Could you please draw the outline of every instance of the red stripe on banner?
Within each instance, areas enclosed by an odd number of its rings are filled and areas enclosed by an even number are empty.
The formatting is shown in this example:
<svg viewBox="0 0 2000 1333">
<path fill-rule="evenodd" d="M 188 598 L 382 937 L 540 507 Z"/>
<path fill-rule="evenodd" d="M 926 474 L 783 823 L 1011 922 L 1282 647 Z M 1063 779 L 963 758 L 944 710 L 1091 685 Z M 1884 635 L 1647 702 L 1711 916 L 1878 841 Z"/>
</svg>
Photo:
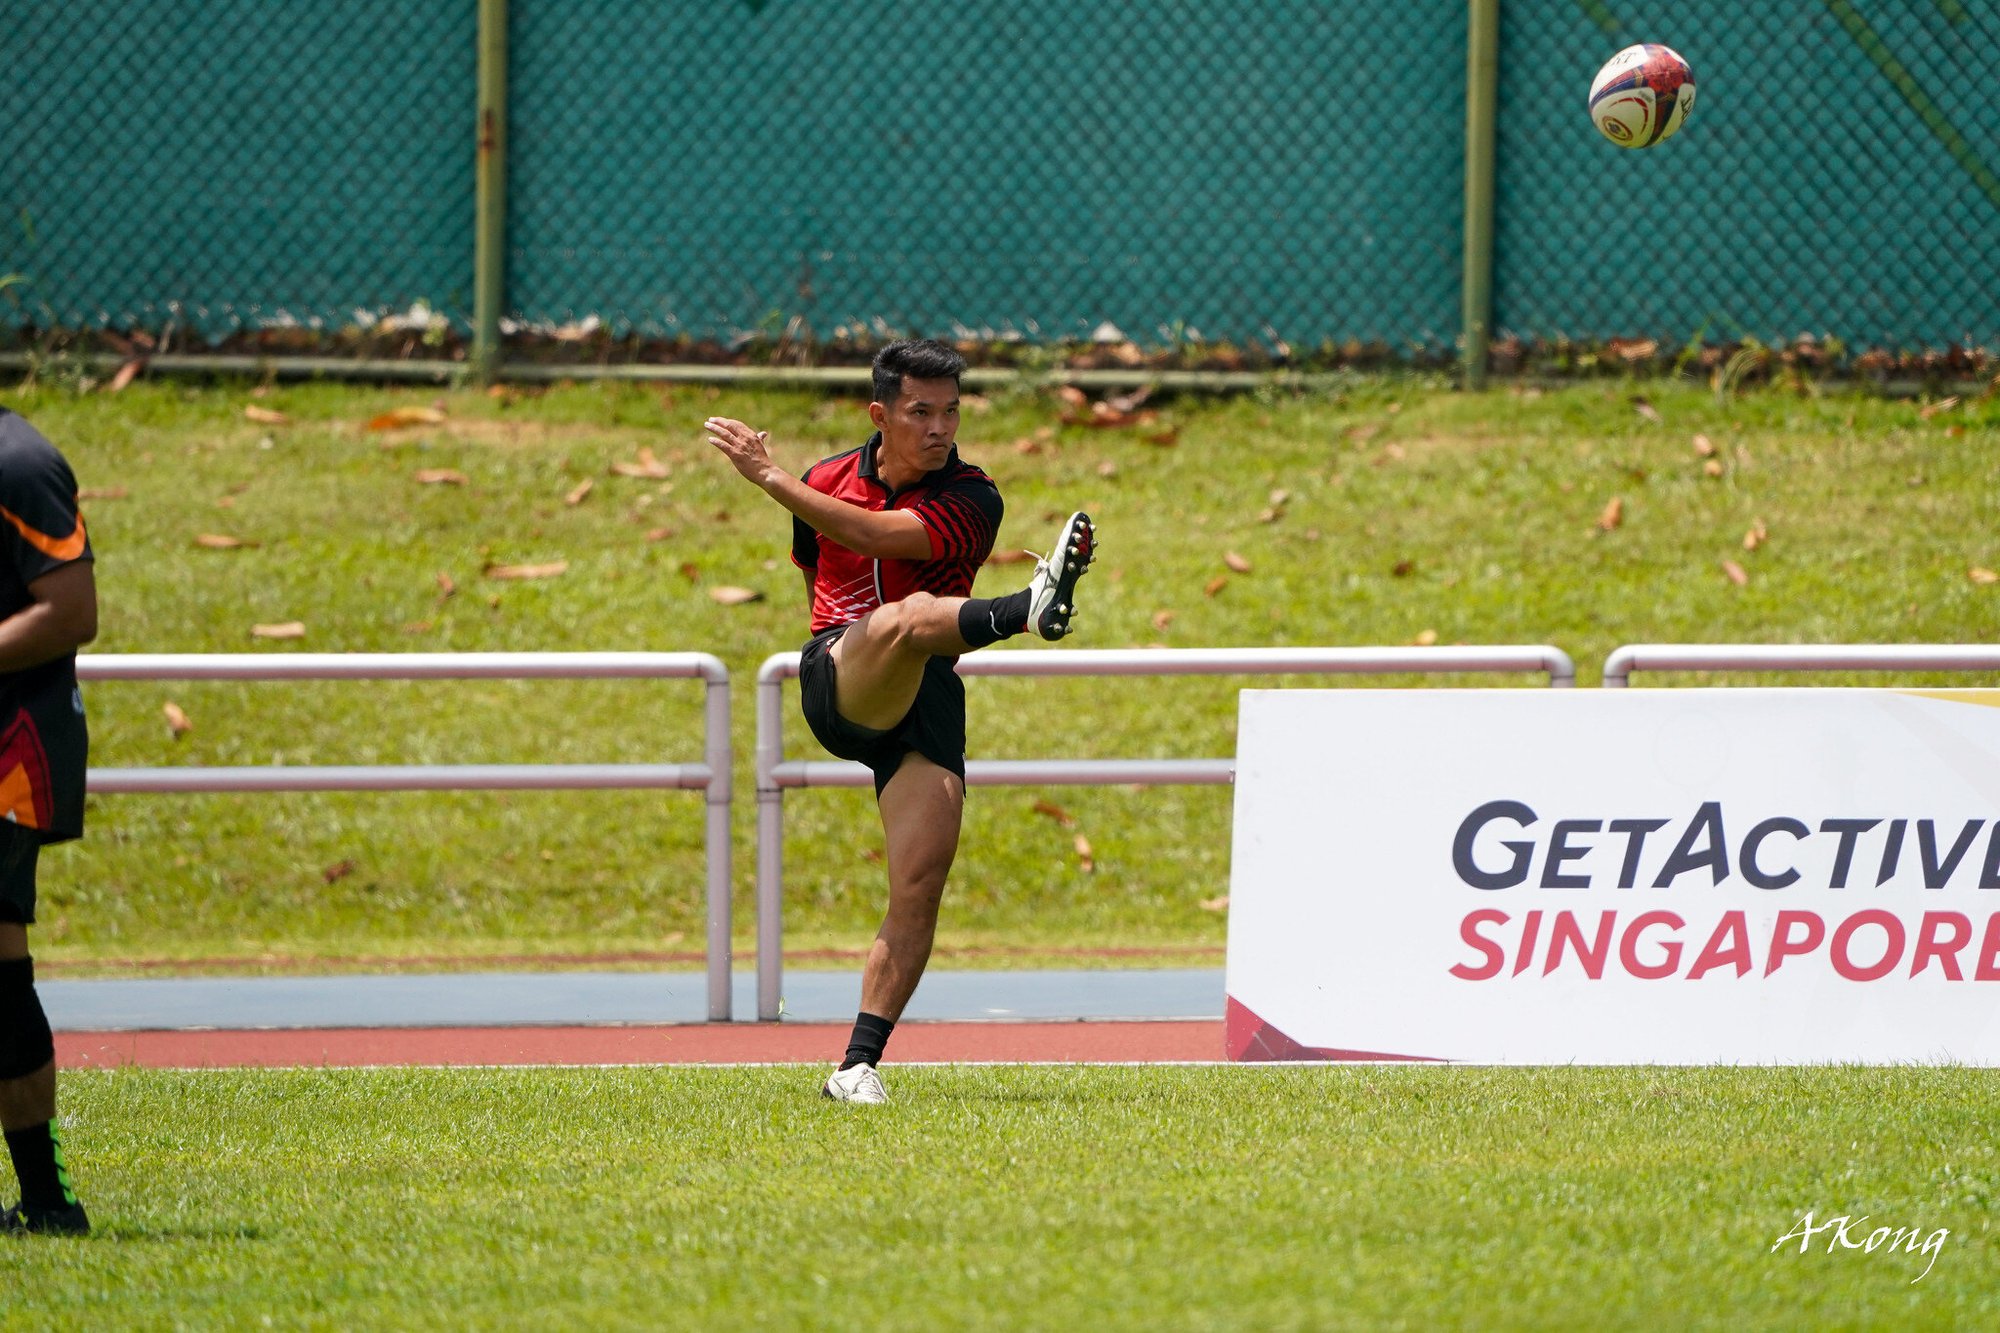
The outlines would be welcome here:
<svg viewBox="0 0 2000 1333">
<path fill-rule="evenodd" d="M 1422 1056 L 1335 1048 L 1305 1046 L 1261 1018 L 1233 997 L 1226 1001 L 1225 1042 L 1229 1060 L 1250 1062 L 1319 1061 L 1443 1062 L 1441 1057 Z"/>
</svg>

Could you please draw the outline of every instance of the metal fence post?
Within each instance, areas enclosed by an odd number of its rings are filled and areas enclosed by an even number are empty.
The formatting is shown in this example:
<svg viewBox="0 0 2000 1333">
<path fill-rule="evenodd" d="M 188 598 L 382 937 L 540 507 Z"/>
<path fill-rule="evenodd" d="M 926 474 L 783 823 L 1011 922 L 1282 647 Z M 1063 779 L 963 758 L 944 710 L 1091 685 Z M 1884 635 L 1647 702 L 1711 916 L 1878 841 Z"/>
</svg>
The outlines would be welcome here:
<svg viewBox="0 0 2000 1333">
<path fill-rule="evenodd" d="M 1462 330 L 1463 384 L 1472 391 L 1486 388 L 1491 327 L 1494 238 L 1495 150 L 1497 106 L 1499 0 L 1469 0 L 1463 247 Z"/>
<path fill-rule="evenodd" d="M 478 109 L 475 196 L 474 324 L 470 367 L 476 383 L 489 384 L 500 365 L 499 322 L 505 291 L 506 243 L 507 42 L 508 0 L 478 0 Z"/>
<path fill-rule="evenodd" d="M 729 677 L 725 666 L 718 658 L 703 654 L 702 671 L 705 684 L 705 767 L 710 771 L 706 792 L 706 942 L 709 1021 L 728 1021 L 732 1016 L 732 899 L 733 877 L 731 816 L 733 783 Z"/>
<path fill-rule="evenodd" d="M 764 661 L 757 676 L 755 706 L 756 862 L 755 906 L 756 914 L 757 993 L 756 1010 L 758 1021 L 777 1021 L 781 1011 L 783 794 L 773 772 L 782 755 L 782 685 L 786 661 L 796 661 L 797 654 L 780 654 Z"/>
</svg>

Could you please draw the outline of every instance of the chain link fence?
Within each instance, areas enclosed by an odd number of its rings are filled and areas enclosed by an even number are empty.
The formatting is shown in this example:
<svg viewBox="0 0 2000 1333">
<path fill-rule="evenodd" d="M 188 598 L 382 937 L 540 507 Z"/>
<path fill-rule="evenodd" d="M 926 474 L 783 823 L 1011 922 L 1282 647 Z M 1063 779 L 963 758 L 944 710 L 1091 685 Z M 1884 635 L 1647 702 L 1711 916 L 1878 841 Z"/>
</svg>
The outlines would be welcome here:
<svg viewBox="0 0 2000 1333">
<path fill-rule="evenodd" d="M 476 14 L 472 4 L 377 0 L 0 0 L 9 71 L 0 84 L 0 117 L 8 150 L 0 156 L 0 274 L 14 275 L 1 310 L 20 328 L 113 329 L 207 345 L 247 330 L 265 330 L 301 344 L 425 303 L 461 325 L 470 314 Z"/>
<path fill-rule="evenodd" d="M 1086 340 L 1110 327 L 1149 345 L 1197 339 L 1313 345 L 1329 339 L 1447 348 L 1456 335 L 1463 113 L 1451 94 L 1465 66 L 1462 24 L 1416 22 L 1398 0 L 1306 5 L 1290 0 L 1073 5 L 1062 0 L 986 0 L 915 6 L 889 0 L 661 5 L 644 0 L 571 0 L 515 6 L 512 289 L 519 319 L 551 326 L 596 316 L 617 329 L 702 340 L 801 331 L 825 339 L 912 328 L 981 340 Z"/>
<path fill-rule="evenodd" d="M 2000 233 L 2000 104 L 1982 94 L 2000 48 L 2000 5 L 1936 0 L 1644 0 L 1505 0 L 1502 6 L 1493 327 L 1520 340 L 1657 338 L 1670 354 L 1691 339 L 1719 343 L 1838 339 L 1855 350 L 2000 346 L 2000 286 L 1992 278 Z M 1582 110 L 1598 62 L 1638 41 L 1662 41 L 1689 58 L 1700 90 L 1690 121 L 1675 139 L 1647 151 L 1616 150 L 1599 137 Z"/>
<path fill-rule="evenodd" d="M 1459 339 L 1465 166 L 1466 8 L 1366 0 L 1110 3 L 1004 0 L 918 6 L 879 0 L 510 0 L 504 329 L 511 357 L 654 360 L 833 354 L 913 331 L 1015 349 L 1098 343 L 1199 364 L 1443 360 Z M 1492 326 L 1500 365 L 1550 364 L 1545 349 L 1618 342 L 1664 364 L 1686 345 L 1816 338 L 1858 352 L 2000 346 L 1991 256 L 2000 252 L 2000 104 L 1980 95 L 2000 44 L 2000 6 L 1960 0 L 1502 0 Z M 0 100 L 11 151 L 0 159 L 0 339 L 28 347 L 54 330 L 270 352 L 382 348 L 407 356 L 461 356 L 473 320 L 478 3 L 440 0 L 0 0 L 13 61 Z M 1694 64 L 1701 96 L 1687 129 L 1657 149 L 1623 152 L 1598 138 L 1583 109 L 1590 76 L 1616 49 L 1642 39 L 1674 45 Z"/>
</svg>

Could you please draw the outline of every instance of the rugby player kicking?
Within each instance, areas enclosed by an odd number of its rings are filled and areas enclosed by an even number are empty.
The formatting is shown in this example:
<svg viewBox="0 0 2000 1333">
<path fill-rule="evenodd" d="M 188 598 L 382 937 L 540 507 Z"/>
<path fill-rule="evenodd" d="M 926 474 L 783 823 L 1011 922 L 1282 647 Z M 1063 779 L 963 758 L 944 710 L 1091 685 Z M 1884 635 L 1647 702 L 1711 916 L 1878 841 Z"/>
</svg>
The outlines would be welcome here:
<svg viewBox="0 0 2000 1333">
<path fill-rule="evenodd" d="M 1001 598 L 969 598 L 975 574 L 991 550 L 1004 512 L 998 489 L 986 472 L 960 459 L 955 443 L 964 359 L 945 343 L 912 340 L 889 344 L 875 357 L 869 417 L 877 432 L 859 448 L 817 462 L 798 480 L 770 461 L 766 433 L 729 418 L 708 419 L 709 439 L 746 478 L 794 515 L 793 560 L 803 571 L 811 608 L 811 638 L 800 654 L 801 705 L 810 729 L 830 754 L 863 763 L 872 771 L 885 838 L 889 904 L 864 969 L 861 1006 L 845 1056 L 822 1088 L 827 1098 L 859 1104 L 887 1101 L 878 1069 L 890 1035 L 919 981 L 931 953 L 941 897 L 958 844 L 964 796 L 965 702 L 955 664 L 960 655 L 1029 631 L 1052 641 L 1071 632 L 1075 586 L 1095 555 L 1094 528 L 1085 513 L 1072 514 L 1026 588 Z"/>
</svg>

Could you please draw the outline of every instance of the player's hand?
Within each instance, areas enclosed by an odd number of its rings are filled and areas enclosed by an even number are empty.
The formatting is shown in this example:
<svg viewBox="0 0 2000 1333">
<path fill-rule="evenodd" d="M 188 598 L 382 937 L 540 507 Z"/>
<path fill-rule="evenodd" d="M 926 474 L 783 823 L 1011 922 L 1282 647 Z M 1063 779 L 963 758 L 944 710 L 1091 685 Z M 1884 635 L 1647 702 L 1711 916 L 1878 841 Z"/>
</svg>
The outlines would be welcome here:
<svg viewBox="0 0 2000 1333">
<path fill-rule="evenodd" d="M 704 427 L 708 432 L 708 442 L 720 450 L 741 475 L 760 485 L 773 466 L 767 450 L 769 434 L 730 418 L 712 417 L 705 421 Z"/>
</svg>

